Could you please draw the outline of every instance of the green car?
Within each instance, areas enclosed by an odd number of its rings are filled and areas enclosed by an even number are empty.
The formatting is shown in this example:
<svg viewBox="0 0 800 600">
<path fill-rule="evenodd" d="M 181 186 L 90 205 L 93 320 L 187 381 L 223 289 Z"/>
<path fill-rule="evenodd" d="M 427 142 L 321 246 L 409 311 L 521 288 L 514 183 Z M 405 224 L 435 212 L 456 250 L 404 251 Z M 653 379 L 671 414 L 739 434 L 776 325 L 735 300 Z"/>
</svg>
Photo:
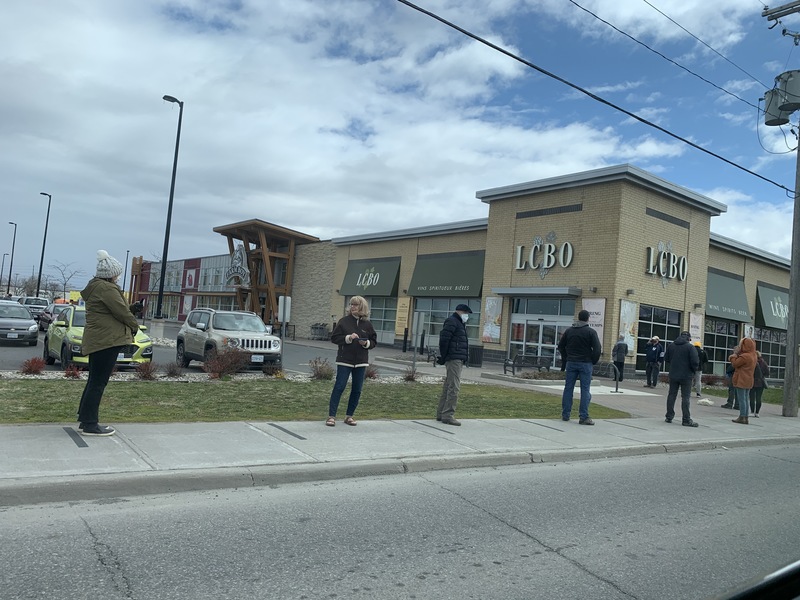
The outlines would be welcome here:
<svg viewBox="0 0 800 600">
<path fill-rule="evenodd" d="M 44 341 L 43 358 L 46 364 L 51 365 L 58 360 L 65 371 L 69 365 L 75 365 L 79 367 L 88 366 L 88 357 L 82 353 L 82 343 L 83 333 L 86 321 L 85 306 L 69 305 L 56 315 L 54 320 L 48 327 Z M 151 361 L 153 353 L 152 342 L 149 336 L 145 334 L 146 327 L 141 325 L 133 343 L 122 348 L 116 362 L 117 367 L 134 367 L 139 364 Z"/>
</svg>

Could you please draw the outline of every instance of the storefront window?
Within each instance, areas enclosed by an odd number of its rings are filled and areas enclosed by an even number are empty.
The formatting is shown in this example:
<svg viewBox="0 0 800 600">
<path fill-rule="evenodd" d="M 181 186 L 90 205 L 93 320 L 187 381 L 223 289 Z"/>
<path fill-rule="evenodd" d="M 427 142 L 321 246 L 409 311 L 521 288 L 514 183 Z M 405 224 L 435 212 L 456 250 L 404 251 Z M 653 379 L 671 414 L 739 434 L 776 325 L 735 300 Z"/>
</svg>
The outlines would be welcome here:
<svg viewBox="0 0 800 600">
<path fill-rule="evenodd" d="M 754 333 L 754 338 L 757 350 L 762 353 L 762 357 L 769 367 L 769 378 L 784 379 L 785 371 L 787 335 L 785 331 L 767 328 L 755 328 Z"/>
<path fill-rule="evenodd" d="M 371 297 L 367 299 L 370 309 L 370 314 L 369 319 L 376 331 L 380 332 L 384 331 L 392 333 L 392 338 L 394 334 L 397 309 L 397 299 L 393 297 Z"/>
<path fill-rule="evenodd" d="M 434 346 L 438 345 L 438 338 L 445 320 L 455 312 L 455 307 L 459 304 L 467 304 L 473 312 L 466 325 L 467 334 L 470 344 L 481 345 L 480 324 L 480 299 L 436 298 L 415 298 L 414 311 L 423 313 L 425 336 L 426 340 L 425 345 Z"/>
<path fill-rule="evenodd" d="M 636 369 L 644 371 L 646 364 L 645 355 L 647 342 L 654 336 L 658 336 L 664 348 L 680 334 L 682 316 L 682 312 L 660 307 L 651 306 L 640 304 L 639 309 L 639 315 L 636 362 Z"/>
<path fill-rule="evenodd" d="M 576 304 L 574 299 L 522 297 L 512 299 L 511 304 L 512 309 L 508 355 L 510 359 L 519 354 L 550 358 L 552 368 L 556 368 L 561 365 L 557 350 L 557 346 L 563 332 L 571 326 L 574 318 Z"/>
<path fill-rule="evenodd" d="M 703 371 L 706 373 L 711 373 L 717 375 L 724 375 L 732 349 L 739 343 L 739 329 L 741 324 L 737 322 L 706 317 L 703 345 L 710 362 Z"/>
</svg>

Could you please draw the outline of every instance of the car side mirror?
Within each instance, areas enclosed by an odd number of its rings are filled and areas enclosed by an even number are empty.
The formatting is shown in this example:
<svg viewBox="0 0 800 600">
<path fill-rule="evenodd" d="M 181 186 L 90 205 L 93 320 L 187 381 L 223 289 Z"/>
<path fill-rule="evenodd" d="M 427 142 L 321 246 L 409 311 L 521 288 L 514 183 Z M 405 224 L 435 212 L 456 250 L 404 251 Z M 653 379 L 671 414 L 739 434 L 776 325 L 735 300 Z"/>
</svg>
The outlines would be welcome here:
<svg viewBox="0 0 800 600">
<path fill-rule="evenodd" d="M 203 322 L 199 322 L 197 325 L 197 329 L 204 331 L 207 329 L 207 324 Z"/>
<path fill-rule="evenodd" d="M 139 324 L 139 330 L 143 331 L 147 331 L 147 326 Z"/>
<path fill-rule="evenodd" d="M 52 323 L 57 327 L 65 327 L 67 326 L 67 322 L 63 320 L 59 320 Z"/>
</svg>

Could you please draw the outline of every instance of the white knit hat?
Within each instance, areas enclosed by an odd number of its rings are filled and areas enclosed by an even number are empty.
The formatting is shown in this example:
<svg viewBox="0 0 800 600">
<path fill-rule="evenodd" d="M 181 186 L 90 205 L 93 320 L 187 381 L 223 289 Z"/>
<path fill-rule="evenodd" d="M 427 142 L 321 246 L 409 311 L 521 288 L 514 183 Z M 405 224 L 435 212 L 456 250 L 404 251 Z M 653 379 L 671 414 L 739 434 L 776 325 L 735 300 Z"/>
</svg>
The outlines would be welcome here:
<svg viewBox="0 0 800 600">
<path fill-rule="evenodd" d="M 96 278 L 110 279 L 121 275 L 123 271 L 123 266 L 117 260 L 112 257 L 104 250 L 98 250 L 97 255 L 98 264 L 97 262 Z"/>
</svg>

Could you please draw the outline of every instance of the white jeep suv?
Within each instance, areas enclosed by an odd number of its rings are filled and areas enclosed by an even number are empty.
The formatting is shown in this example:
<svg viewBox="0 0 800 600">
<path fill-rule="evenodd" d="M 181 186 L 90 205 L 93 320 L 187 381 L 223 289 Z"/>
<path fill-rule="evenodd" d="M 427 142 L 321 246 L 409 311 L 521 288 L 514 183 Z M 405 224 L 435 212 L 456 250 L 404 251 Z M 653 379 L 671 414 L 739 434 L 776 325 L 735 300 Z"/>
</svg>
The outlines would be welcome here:
<svg viewBox="0 0 800 600">
<path fill-rule="evenodd" d="M 271 334 L 271 328 L 267 327 L 256 313 L 245 311 L 226 311 L 207 308 L 198 308 L 190 312 L 178 333 L 176 347 L 176 362 L 183 367 L 187 367 L 192 360 L 204 362 L 218 352 L 228 349 L 237 349 L 250 354 L 250 367 L 260 367 L 267 363 L 280 367 L 282 359 L 282 346 L 280 338 Z"/>
</svg>

